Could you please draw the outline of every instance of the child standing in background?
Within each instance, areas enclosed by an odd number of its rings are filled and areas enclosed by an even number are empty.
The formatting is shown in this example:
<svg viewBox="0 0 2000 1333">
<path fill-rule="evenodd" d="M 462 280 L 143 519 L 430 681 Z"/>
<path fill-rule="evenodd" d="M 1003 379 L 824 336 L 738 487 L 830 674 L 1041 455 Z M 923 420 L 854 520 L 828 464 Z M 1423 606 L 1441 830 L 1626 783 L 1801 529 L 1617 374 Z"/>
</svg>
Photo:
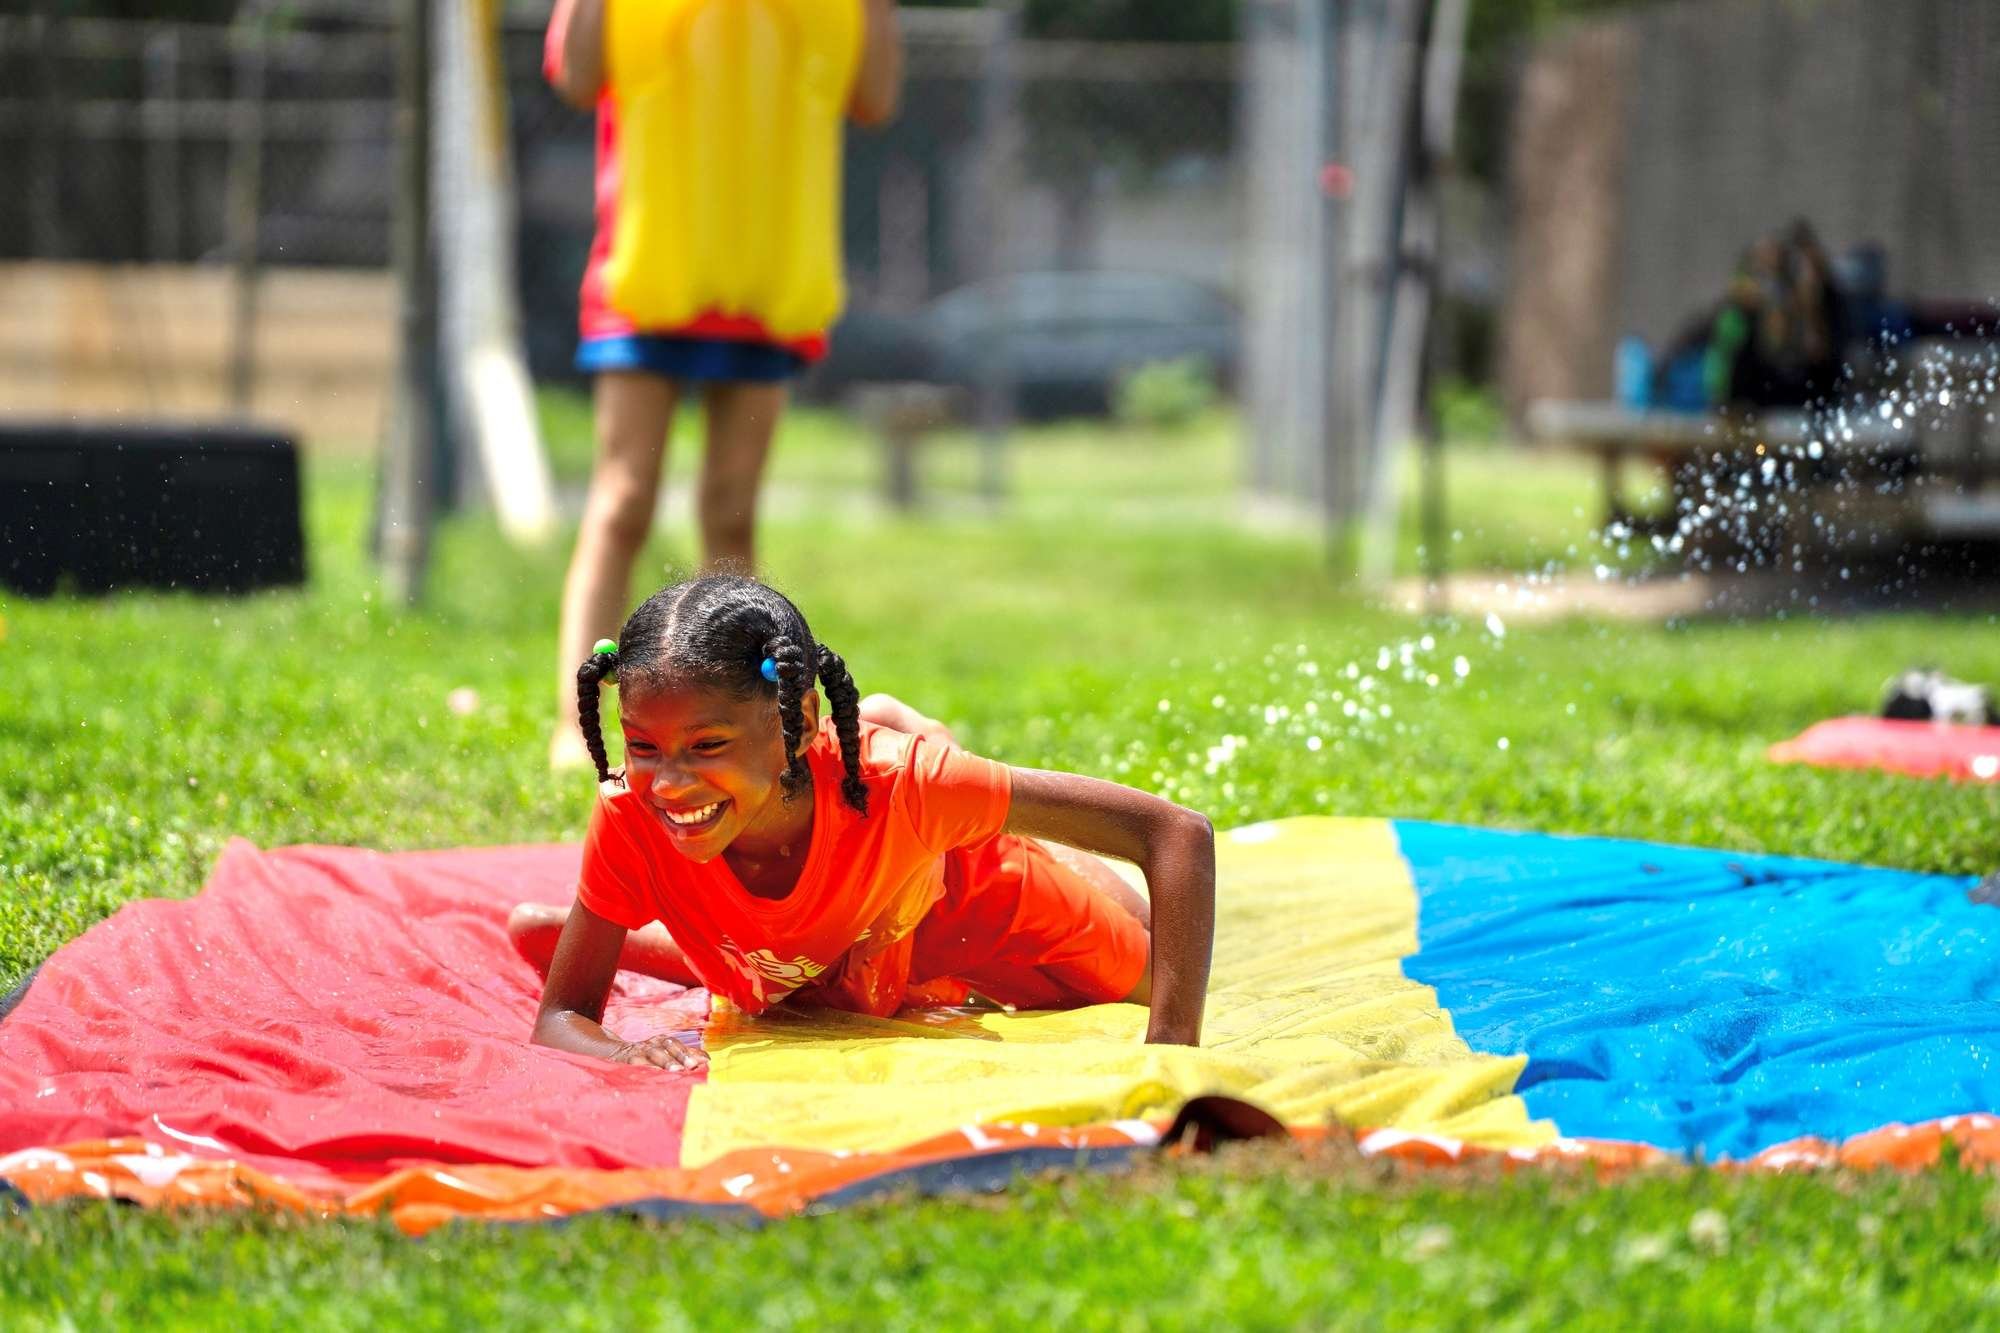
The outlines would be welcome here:
<svg viewBox="0 0 2000 1333">
<path fill-rule="evenodd" d="M 752 570 L 758 489 L 790 379 L 821 355 L 843 299 L 840 218 L 843 119 L 874 127 L 893 117 L 900 98 L 903 56 L 893 0 L 557 0 L 547 32 L 544 73 L 562 98 L 597 115 L 596 231 L 581 291 L 579 369 L 593 374 L 597 449 L 589 493 L 564 591 L 558 642 L 558 717 L 549 748 L 552 767 L 587 764 L 577 727 L 572 672 L 594 639 L 611 633 L 629 599 L 632 568 L 650 532 L 673 414 L 690 388 L 702 395 L 707 437 L 697 503 L 704 566 Z"/>
<path fill-rule="evenodd" d="M 755 580 L 713 575 L 662 589 L 628 619 L 619 644 L 601 643 L 576 672 L 581 730 L 602 784 L 572 908 L 522 905 L 508 922 L 513 942 L 548 978 L 533 1040 L 571 1052 L 666 1068 L 698 1067 L 706 1055 L 668 1035 L 626 1043 L 600 1026 L 605 1000 L 619 966 L 701 986 L 752 1014 L 790 1000 L 885 1016 L 907 1005 L 960 1004 L 972 995 L 1021 1008 L 1054 1009 L 1124 1001 L 1149 1006 L 1148 1042 L 1199 1044 L 1213 932 L 1215 839 L 1205 817 L 1142 791 L 1079 775 L 1009 767 L 960 750 L 938 724 L 887 696 L 861 697 L 841 657 L 818 642 L 791 601 Z M 616 676 L 625 768 L 611 771 L 599 721 L 599 683 Z M 1137 864 L 1150 887 L 1150 905 L 1091 852 Z"/>
</svg>

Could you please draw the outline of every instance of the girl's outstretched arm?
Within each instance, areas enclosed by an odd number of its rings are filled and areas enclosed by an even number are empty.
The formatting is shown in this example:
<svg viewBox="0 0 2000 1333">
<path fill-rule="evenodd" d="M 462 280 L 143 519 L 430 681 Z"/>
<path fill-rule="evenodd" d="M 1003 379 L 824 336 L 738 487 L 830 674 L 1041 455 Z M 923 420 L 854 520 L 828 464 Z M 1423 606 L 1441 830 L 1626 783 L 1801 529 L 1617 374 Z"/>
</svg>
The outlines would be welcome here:
<svg viewBox="0 0 2000 1333">
<path fill-rule="evenodd" d="M 1147 1040 L 1154 1043 L 1199 1044 L 1213 937 L 1215 860 L 1213 827 L 1204 815 L 1122 785 L 1078 775 L 1017 768 L 1011 770 L 1012 798 L 1006 829 L 1010 833 L 1049 840 L 1136 863 L 1145 875 L 1151 900 L 1151 1001 Z"/>
<path fill-rule="evenodd" d="M 624 1042 L 602 1028 L 601 1019 L 627 933 L 624 927 L 599 916 L 579 901 L 571 908 L 554 952 L 532 1038 L 536 1044 L 622 1063 L 651 1065 L 672 1069 L 691 1069 L 707 1064 L 706 1053 L 664 1034 L 636 1042 Z"/>
</svg>

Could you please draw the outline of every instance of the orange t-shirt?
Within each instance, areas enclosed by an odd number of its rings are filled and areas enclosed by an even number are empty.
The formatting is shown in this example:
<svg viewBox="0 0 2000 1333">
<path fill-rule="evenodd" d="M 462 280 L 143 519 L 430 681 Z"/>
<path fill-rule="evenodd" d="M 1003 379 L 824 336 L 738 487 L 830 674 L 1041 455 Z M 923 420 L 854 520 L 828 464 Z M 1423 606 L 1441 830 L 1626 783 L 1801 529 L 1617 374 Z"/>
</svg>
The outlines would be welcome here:
<svg viewBox="0 0 2000 1333">
<path fill-rule="evenodd" d="M 1000 833 L 1008 816 L 1011 780 L 1006 766 L 933 741 L 865 723 L 860 724 L 861 776 L 870 794 L 866 819 L 846 803 L 839 790 L 844 776 L 836 733 L 827 720 L 807 751 L 813 774 L 814 823 L 807 858 L 792 893 L 779 901 L 755 897 L 744 888 L 721 856 L 702 864 L 684 858 L 636 791 L 600 799 L 585 842 L 579 900 L 599 916 L 632 930 L 661 921 L 709 990 L 753 1014 L 808 986 L 817 1002 L 885 1017 L 901 1007 L 909 983 L 913 931 L 945 891 L 945 854 Z"/>
</svg>

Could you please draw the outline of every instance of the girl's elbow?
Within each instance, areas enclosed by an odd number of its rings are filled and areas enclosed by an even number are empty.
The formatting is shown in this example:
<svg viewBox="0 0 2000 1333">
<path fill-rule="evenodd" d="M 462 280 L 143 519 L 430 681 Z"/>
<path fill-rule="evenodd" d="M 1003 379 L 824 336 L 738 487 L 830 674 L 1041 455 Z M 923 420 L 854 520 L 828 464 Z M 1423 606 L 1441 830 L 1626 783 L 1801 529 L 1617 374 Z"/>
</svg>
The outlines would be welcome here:
<svg viewBox="0 0 2000 1333">
<path fill-rule="evenodd" d="M 1215 832 L 1212 822 L 1205 814 L 1185 807 L 1176 807 L 1174 825 L 1176 835 L 1183 843 L 1208 859 L 1213 860 L 1215 840 Z"/>
</svg>

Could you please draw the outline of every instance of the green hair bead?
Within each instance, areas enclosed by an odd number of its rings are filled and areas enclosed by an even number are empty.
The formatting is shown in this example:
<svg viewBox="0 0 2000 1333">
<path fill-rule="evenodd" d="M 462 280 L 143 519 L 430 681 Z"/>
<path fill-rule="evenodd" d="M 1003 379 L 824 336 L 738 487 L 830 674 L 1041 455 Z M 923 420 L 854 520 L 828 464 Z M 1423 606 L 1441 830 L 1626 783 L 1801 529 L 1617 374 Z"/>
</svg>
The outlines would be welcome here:
<svg viewBox="0 0 2000 1333">
<path fill-rule="evenodd" d="M 613 641 L 607 638 L 596 641 L 592 651 L 592 656 L 616 655 L 618 651 L 618 645 Z"/>
</svg>

